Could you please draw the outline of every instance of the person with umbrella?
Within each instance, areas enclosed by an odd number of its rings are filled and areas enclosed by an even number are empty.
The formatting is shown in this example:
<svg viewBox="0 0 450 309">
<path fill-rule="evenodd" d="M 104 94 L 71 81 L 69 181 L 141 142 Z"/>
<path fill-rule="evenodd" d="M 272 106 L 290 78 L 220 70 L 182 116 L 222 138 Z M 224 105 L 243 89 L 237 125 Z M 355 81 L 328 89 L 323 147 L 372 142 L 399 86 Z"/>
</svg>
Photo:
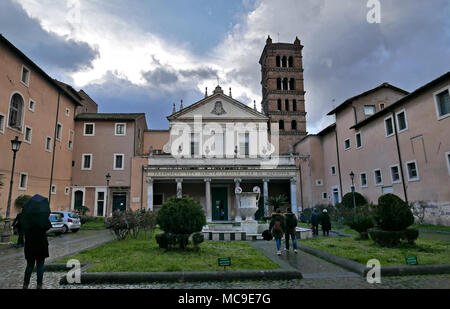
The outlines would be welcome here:
<svg viewBox="0 0 450 309">
<path fill-rule="evenodd" d="M 46 233 L 52 226 L 49 220 L 50 212 L 50 208 L 48 199 L 39 195 L 35 195 L 32 199 L 25 203 L 22 212 L 22 228 L 25 235 L 25 244 L 24 251 L 27 264 L 25 271 L 23 286 L 24 290 L 28 288 L 33 270 L 36 264 L 37 278 L 37 289 L 42 289 L 43 282 L 44 266 L 45 258 L 49 257 L 48 242 Z"/>
</svg>

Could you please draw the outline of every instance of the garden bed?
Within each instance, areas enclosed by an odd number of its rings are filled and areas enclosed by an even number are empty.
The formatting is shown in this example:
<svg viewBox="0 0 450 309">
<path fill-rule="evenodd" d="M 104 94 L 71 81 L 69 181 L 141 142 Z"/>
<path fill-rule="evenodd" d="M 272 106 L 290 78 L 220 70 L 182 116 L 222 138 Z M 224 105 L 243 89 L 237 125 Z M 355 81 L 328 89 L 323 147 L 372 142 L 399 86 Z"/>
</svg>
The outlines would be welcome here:
<svg viewBox="0 0 450 309">
<path fill-rule="evenodd" d="M 83 263 L 90 263 L 95 264 L 86 271 L 91 272 L 163 272 L 186 271 L 212 271 L 223 270 L 223 267 L 218 267 L 218 258 L 223 257 L 231 257 L 231 267 L 226 268 L 230 270 L 280 269 L 279 265 L 275 264 L 257 250 L 245 242 L 214 242 L 206 241 L 200 245 L 200 250 L 196 253 L 190 245 L 185 251 L 167 251 L 158 247 L 154 236 L 152 237 L 141 234 L 137 239 L 128 238 L 122 241 L 115 240 L 93 249 L 83 251 L 76 255 L 53 261 L 59 263 L 65 262 L 72 258 L 77 259 Z"/>
<path fill-rule="evenodd" d="M 411 245 L 403 243 L 397 247 L 391 248 L 382 247 L 376 244 L 371 240 L 360 240 L 349 237 L 341 238 L 319 238 L 301 241 L 300 243 L 307 246 L 366 265 L 365 264 L 371 259 L 378 259 L 382 266 L 391 266 L 406 265 L 405 256 L 417 256 L 419 264 L 423 265 L 438 264 L 450 264 L 450 243 L 448 242 L 420 238 L 416 241 L 416 245 Z"/>
</svg>

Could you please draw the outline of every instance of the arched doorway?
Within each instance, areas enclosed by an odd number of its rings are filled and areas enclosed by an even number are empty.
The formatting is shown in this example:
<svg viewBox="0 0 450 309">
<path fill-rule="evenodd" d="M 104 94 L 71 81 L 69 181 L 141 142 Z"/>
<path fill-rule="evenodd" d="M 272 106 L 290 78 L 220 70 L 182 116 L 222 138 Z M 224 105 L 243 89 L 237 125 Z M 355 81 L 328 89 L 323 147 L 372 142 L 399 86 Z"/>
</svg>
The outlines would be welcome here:
<svg viewBox="0 0 450 309">
<path fill-rule="evenodd" d="M 74 209 L 76 210 L 80 208 L 83 206 L 84 194 L 84 192 L 80 190 L 78 190 L 74 192 Z"/>
</svg>

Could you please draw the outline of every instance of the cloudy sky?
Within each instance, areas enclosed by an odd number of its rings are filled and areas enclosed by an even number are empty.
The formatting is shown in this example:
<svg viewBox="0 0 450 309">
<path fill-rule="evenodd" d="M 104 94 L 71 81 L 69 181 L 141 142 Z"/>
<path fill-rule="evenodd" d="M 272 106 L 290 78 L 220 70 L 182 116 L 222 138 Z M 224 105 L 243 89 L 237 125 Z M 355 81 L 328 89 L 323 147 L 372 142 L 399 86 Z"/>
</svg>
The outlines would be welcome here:
<svg viewBox="0 0 450 309">
<path fill-rule="evenodd" d="M 165 117 L 171 113 L 173 102 L 179 107 L 182 98 L 185 107 L 202 98 L 207 86 L 210 93 L 217 84 L 217 77 L 224 89 L 232 88 L 233 97 L 250 106 L 254 100 L 261 102 L 261 73 L 258 61 L 269 34 L 275 42 L 293 42 L 297 35 L 304 46 L 303 54 L 307 117 L 307 128 L 310 133 L 315 133 L 333 121 L 326 113 L 348 98 L 387 81 L 409 92 L 450 70 L 450 0 L 381 0 L 381 23 L 369 23 L 366 18 L 370 10 L 367 0 L 150 0 L 0 0 L 0 32 L 53 77 L 73 85 L 77 89 L 84 89 L 99 105 L 99 112 L 146 112 L 149 127 L 153 129 L 166 129 L 169 125 Z"/>
</svg>

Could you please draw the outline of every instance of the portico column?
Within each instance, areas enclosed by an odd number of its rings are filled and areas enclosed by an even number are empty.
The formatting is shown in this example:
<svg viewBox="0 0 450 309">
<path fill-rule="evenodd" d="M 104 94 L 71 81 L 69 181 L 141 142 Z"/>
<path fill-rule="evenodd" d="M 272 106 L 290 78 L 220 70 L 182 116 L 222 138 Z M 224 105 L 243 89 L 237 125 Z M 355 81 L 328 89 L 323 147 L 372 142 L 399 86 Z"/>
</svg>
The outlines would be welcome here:
<svg viewBox="0 0 450 309">
<path fill-rule="evenodd" d="M 235 222 L 241 222 L 242 220 L 241 215 L 240 217 L 239 204 L 239 197 L 236 193 L 235 196 Z M 235 185 L 235 189 L 239 187 L 240 187 L 240 182 L 243 180 L 239 179 L 234 179 Z"/>
<path fill-rule="evenodd" d="M 263 191 L 264 209 L 264 216 L 267 217 L 269 216 L 269 206 L 267 205 L 268 197 L 268 184 L 269 180 L 268 178 L 264 178 L 263 181 Z"/>
<path fill-rule="evenodd" d="M 147 184 L 147 209 L 151 211 L 153 211 L 153 184 L 154 180 L 152 178 L 148 177 L 147 178 L 146 180 Z"/>
<path fill-rule="evenodd" d="M 291 202 L 291 209 L 297 218 L 298 217 L 297 202 L 297 198 L 296 181 L 296 177 L 294 177 L 290 179 L 290 184 Z"/>
<path fill-rule="evenodd" d="M 211 180 L 210 178 L 206 178 L 205 180 L 204 178 L 205 183 L 205 187 L 206 203 L 206 218 L 207 222 L 211 222 L 212 220 L 212 209 L 211 192 L 210 188 Z"/>
<path fill-rule="evenodd" d="M 182 198 L 182 183 L 183 179 L 178 178 L 177 180 L 176 178 L 177 185 L 177 189 L 176 194 L 177 198 Z"/>
</svg>

